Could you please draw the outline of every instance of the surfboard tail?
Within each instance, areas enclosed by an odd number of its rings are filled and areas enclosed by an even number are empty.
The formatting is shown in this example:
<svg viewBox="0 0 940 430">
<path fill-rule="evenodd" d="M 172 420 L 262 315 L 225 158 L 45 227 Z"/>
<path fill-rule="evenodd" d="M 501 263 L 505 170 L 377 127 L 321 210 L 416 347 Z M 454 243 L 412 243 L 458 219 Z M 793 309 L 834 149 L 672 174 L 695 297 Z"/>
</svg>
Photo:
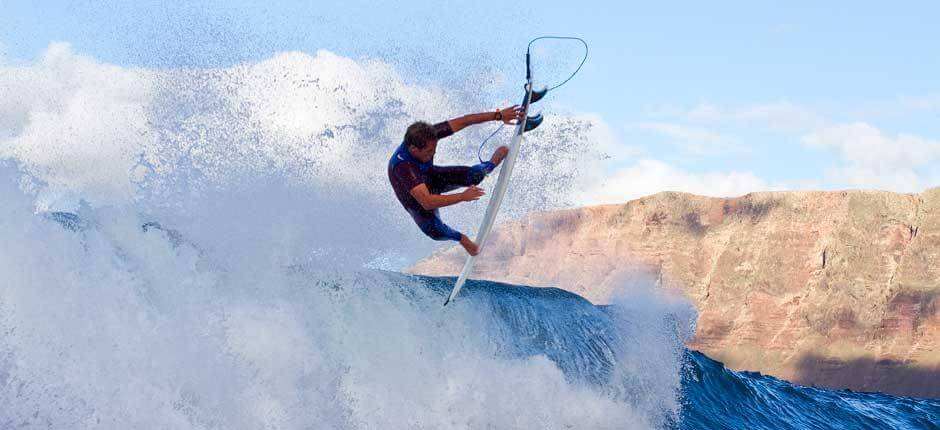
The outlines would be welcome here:
<svg viewBox="0 0 940 430">
<path fill-rule="evenodd" d="M 455 299 L 457 295 L 462 288 L 466 281 L 472 269 L 475 257 L 473 256 L 469 256 L 451 292 L 445 301 L 443 306 L 445 306 Z M 478 242 L 481 238 L 478 233 Z"/>
</svg>

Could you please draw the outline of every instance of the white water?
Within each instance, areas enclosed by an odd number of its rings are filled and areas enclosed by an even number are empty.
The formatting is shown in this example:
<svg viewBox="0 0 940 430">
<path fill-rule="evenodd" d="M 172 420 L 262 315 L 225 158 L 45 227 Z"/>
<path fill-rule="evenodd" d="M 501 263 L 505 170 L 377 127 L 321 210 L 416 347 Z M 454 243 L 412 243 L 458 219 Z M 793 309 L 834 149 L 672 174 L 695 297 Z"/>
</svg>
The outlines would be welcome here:
<svg viewBox="0 0 940 430">
<path fill-rule="evenodd" d="M 0 67 L 0 244 L 0 427 L 61 428 L 626 428 L 648 426 L 655 413 L 645 410 L 650 404 L 675 408 L 678 355 L 643 346 L 637 354 L 665 354 L 661 364 L 646 362 L 635 371 L 662 376 L 649 401 L 634 406 L 568 380 L 544 355 L 515 360 L 498 356 L 480 326 L 482 317 L 467 308 L 440 310 L 440 297 L 417 288 L 416 299 L 393 287 L 404 280 L 365 267 L 399 268 L 440 245 L 424 239 L 395 201 L 385 178 L 385 163 L 407 123 L 417 118 L 441 119 L 473 109 L 439 88 L 410 85 L 379 60 L 352 60 L 324 51 L 316 54 L 286 53 L 261 62 L 224 69 L 155 71 L 112 66 L 72 53 L 66 45 L 53 45 L 38 64 Z M 506 197 L 512 215 L 563 204 L 579 179 L 576 168 L 550 178 L 552 163 L 577 166 L 575 159 L 592 145 L 589 119 L 551 116 L 536 133 L 515 179 L 521 184 Z M 75 211 L 89 226 L 80 232 L 69 231 L 39 214 L 51 210 Z M 469 162 L 473 140 L 461 139 L 440 151 L 438 162 Z M 474 224 L 484 203 L 447 212 L 457 228 Z M 178 231 L 185 241 L 176 247 L 165 231 L 140 227 L 151 220 Z M 652 333 L 640 345 L 654 345 L 663 334 Z M 542 199 L 523 199 L 523 195 L 550 190 Z"/>
</svg>

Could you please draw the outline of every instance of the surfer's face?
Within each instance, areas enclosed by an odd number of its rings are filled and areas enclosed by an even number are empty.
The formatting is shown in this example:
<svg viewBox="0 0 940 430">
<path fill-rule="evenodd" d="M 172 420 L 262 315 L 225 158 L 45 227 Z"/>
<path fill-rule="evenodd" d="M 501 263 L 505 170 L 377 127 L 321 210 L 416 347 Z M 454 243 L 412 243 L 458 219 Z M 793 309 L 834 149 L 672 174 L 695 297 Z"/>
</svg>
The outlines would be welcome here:
<svg viewBox="0 0 940 430">
<path fill-rule="evenodd" d="M 428 162 L 432 160 L 436 151 L 437 139 L 429 141 L 424 148 L 420 149 L 414 146 L 409 146 L 409 151 L 413 157 L 417 159 L 422 162 Z"/>
</svg>

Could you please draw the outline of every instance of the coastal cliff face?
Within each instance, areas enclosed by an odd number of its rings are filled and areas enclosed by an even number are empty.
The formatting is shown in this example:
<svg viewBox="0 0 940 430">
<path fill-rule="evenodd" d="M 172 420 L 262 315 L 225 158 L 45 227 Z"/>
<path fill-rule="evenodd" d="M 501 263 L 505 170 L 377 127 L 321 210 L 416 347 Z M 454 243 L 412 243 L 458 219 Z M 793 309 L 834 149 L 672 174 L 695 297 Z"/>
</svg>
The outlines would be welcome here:
<svg viewBox="0 0 940 430">
<path fill-rule="evenodd" d="M 940 187 L 917 195 L 870 191 L 753 193 L 739 198 L 714 198 L 667 192 L 621 204 L 539 213 L 504 225 L 494 232 L 475 268 L 474 278 L 566 289 L 599 304 L 608 302 L 626 284 L 650 277 L 663 289 L 681 289 L 700 312 L 695 337 L 689 346 L 719 360 L 734 369 L 758 371 L 802 384 L 927 397 L 940 397 Z M 457 246 L 417 262 L 410 272 L 438 276 L 456 276 L 466 256 Z"/>
</svg>

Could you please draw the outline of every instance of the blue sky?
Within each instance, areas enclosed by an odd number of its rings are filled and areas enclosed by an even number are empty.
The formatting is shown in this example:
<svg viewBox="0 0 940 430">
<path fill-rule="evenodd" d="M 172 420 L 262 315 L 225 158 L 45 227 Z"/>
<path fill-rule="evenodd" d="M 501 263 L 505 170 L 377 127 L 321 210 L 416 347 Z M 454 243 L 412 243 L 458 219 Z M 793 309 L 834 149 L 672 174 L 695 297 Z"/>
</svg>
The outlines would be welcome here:
<svg viewBox="0 0 940 430">
<path fill-rule="evenodd" d="M 315 51 L 324 48 L 349 57 L 378 56 L 416 79 L 457 86 L 462 77 L 481 71 L 519 76 L 525 42 L 540 34 L 572 34 L 589 41 L 592 53 L 581 75 L 554 95 L 554 102 L 579 112 L 596 113 L 612 130 L 623 150 L 607 164 L 607 172 L 631 183 L 655 173 L 665 176 L 633 194 L 671 187 L 709 194 L 707 177 L 733 179 L 735 171 L 749 178 L 728 193 L 764 188 L 880 188 L 911 192 L 940 184 L 940 83 L 938 3 L 830 2 L 743 2 L 654 4 L 650 2 L 545 2 L 529 5 L 467 7 L 467 3 L 426 2 L 342 3 L 272 1 L 261 7 L 247 2 L 179 2 L 167 7 L 163 2 L 31 2 L 0 0 L 0 49 L 10 62 L 29 62 L 42 53 L 50 41 L 69 41 L 75 51 L 123 66 L 169 67 L 222 65 L 257 60 L 283 50 Z M 540 69 L 544 77 L 560 76 L 577 61 L 578 49 L 570 45 L 546 45 L 540 57 L 555 59 Z"/>
</svg>

